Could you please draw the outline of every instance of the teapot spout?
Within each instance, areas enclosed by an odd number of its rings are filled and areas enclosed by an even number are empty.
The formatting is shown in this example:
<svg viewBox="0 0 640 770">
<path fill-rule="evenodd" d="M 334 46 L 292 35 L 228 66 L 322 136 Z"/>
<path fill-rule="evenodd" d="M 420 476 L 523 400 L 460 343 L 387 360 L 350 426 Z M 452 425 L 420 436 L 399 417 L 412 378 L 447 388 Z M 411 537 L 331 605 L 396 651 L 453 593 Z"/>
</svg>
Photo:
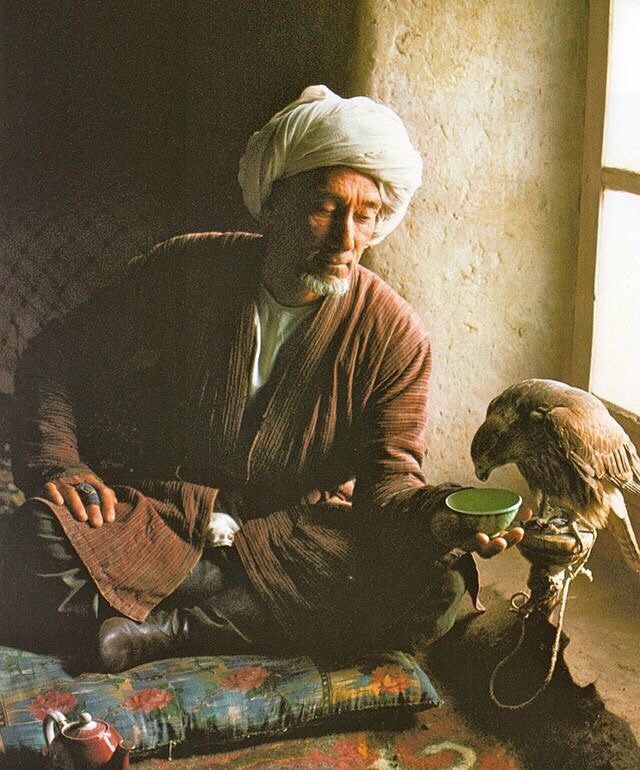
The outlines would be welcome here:
<svg viewBox="0 0 640 770">
<path fill-rule="evenodd" d="M 106 767 L 109 770 L 130 770 L 129 757 L 129 750 L 125 742 L 123 740 L 116 748 L 111 758 Z"/>
</svg>

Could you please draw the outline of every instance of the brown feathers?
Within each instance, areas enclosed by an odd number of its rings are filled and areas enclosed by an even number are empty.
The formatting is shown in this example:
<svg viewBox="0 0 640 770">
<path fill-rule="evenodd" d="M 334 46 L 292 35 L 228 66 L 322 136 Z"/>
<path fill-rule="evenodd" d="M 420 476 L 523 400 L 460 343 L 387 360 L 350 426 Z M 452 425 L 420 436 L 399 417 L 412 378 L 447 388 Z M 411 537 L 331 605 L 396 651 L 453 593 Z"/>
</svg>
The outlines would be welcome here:
<svg viewBox="0 0 640 770">
<path fill-rule="evenodd" d="M 541 514 L 546 504 L 562 509 L 574 520 L 579 518 L 599 530 L 615 517 L 618 521 L 610 528 L 620 544 L 626 559 L 635 571 L 640 572 L 640 553 L 620 489 L 640 493 L 640 458 L 626 433 L 610 415 L 602 402 L 589 393 L 552 380 L 529 379 L 508 388 L 490 403 L 485 420 L 472 440 L 471 453 L 478 479 L 485 480 L 494 468 L 514 462 L 533 492 L 541 497 Z"/>
</svg>

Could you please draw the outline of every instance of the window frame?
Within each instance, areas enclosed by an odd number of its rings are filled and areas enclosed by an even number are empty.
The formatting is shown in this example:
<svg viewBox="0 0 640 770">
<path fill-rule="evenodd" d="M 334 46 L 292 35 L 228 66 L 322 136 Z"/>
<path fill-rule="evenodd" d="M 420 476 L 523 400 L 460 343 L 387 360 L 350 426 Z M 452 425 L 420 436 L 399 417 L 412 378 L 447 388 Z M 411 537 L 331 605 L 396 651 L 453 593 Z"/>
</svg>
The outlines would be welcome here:
<svg viewBox="0 0 640 770">
<path fill-rule="evenodd" d="M 612 0 L 591 0 L 589 5 L 585 117 L 576 288 L 571 368 L 572 383 L 589 391 L 593 347 L 594 313 L 599 219 L 604 189 L 620 190 L 640 195 L 640 173 L 602 165 L 611 11 Z M 634 444 L 640 449 L 640 416 L 632 413 L 605 400 L 607 406 L 614 417 L 626 431 Z M 640 496 L 625 492 L 628 508 L 640 518 Z"/>
</svg>

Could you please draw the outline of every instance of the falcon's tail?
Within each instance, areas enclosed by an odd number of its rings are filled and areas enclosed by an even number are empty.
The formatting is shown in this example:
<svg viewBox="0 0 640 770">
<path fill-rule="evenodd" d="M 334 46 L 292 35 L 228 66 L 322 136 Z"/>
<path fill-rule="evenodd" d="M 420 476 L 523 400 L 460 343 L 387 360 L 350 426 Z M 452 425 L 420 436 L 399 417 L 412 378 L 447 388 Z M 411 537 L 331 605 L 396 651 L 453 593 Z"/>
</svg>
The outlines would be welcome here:
<svg viewBox="0 0 640 770">
<path fill-rule="evenodd" d="M 633 571 L 640 575 L 640 548 L 621 492 L 618 491 L 612 500 L 611 511 L 607 523 L 607 528 L 613 535 L 620 547 L 625 561 Z"/>
</svg>

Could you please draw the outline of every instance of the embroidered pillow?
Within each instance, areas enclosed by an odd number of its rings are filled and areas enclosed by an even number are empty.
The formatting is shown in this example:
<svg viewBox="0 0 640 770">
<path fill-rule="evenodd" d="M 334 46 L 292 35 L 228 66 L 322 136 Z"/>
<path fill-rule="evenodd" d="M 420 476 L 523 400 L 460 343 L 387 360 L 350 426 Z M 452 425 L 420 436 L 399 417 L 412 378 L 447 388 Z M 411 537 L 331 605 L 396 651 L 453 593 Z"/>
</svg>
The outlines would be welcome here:
<svg viewBox="0 0 640 770">
<path fill-rule="evenodd" d="M 0 646 L 0 763 L 23 753 L 44 753 L 42 721 L 49 708 L 63 712 L 69 721 L 75 721 L 83 710 L 111 723 L 132 746 L 132 756 L 183 743 L 188 748 L 212 748 L 257 736 L 275 736 L 350 712 L 402 708 L 425 708 L 441 704 L 429 678 L 412 657 L 401 652 L 383 652 L 361 657 L 355 662 L 329 671 L 319 670 L 310 659 L 302 657 L 281 659 L 251 656 L 176 658 L 149 663 L 118 675 L 87 673 L 74 678 L 66 673 L 58 659 Z"/>
</svg>

